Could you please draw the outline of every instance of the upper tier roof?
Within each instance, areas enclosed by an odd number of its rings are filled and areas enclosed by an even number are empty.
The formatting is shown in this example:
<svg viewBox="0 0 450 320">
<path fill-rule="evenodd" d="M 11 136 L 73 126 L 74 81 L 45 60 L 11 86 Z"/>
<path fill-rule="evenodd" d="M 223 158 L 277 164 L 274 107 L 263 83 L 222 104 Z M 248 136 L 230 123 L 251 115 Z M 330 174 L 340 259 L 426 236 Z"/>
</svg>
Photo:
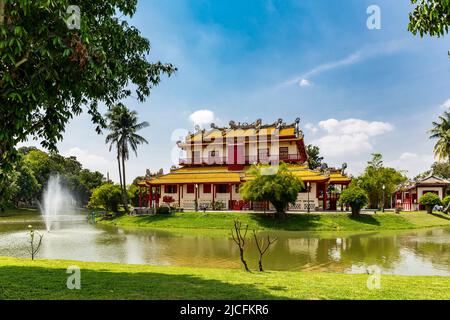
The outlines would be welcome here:
<svg viewBox="0 0 450 320">
<path fill-rule="evenodd" d="M 250 138 L 260 136 L 270 136 L 275 135 L 281 139 L 291 138 L 296 139 L 300 139 L 304 137 L 299 127 L 300 120 L 298 117 L 293 124 L 285 124 L 282 119 L 279 119 L 275 122 L 271 124 L 263 125 L 261 119 L 256 120 L 255 122 L 250 124 L 246 123 L 236 123 L 231 120 L 228 127 L 218 127 L 213 123 L 210 130 L 202 129 L 200 127 L 196 127 L 196 132 L 188 134 L 185 141 L 179 143 L 207 143 L 217 139 L 239 138 L 248 137 Z"/>
</svg>

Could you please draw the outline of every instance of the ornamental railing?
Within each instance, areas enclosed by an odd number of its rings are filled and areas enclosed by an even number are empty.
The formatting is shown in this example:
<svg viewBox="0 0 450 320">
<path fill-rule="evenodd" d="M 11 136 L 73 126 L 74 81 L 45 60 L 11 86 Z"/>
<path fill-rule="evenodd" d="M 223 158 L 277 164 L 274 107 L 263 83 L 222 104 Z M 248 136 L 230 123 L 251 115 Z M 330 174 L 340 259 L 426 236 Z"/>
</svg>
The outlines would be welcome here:
<svg viewBox="0 0 450 320">
<path fill-rule="evenodd" d="M 287 155 L 266 156 L 262 155 L 256 156 L 247 156 L 228 159 L 228 157 L 203 157 L 185 158 L 181 158 L 179 162 L 180 165 L 217 165 L 240 164 L 267 163 L 271 163 L 279 161 L 290 162 L 298 162 L 303 160 L 299 154 L 285 154 Z"/>
</svg>

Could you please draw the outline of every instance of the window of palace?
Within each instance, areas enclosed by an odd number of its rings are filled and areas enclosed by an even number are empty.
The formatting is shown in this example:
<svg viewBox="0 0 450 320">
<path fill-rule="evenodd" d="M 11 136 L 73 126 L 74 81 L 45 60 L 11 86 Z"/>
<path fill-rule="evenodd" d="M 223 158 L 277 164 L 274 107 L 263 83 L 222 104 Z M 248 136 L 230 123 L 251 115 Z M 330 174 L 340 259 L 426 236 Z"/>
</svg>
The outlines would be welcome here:
<svg viewBox="0 0 450 320">
<path fill-rule="evenodd" d="M 226 184 L 220 184 L 216 186 L 216 192 L 219 193 L 227 193 L 229 192 L 228 187 L 228 185 Z"/>
<path fill-rule="evenodd" d="M 199 151 L 193 151 L 192 154 L 192 158 L 194 163 L 197 164 L 201 163 L 201 152 Z"/>
<path fill-rule="evenodd" d="M 280 159 L 287 159 L 289 156 L 289 147 L 280 147 L 279 150 L 279 155 Z"/>
<path fill-rule="evenodd" d="M 188 184 L 187 187 L 187 192 L 188 194 L 192 194 L 195 193 L 195 186 L 192 184 Z"/>
<path fill-rule="evenodd" d="M 165 185 L 164 188 L 164 193 L 169 194 L 173 194 L 177 193 L 177 186 L 175 185 Z"/>
<path fill-rule="evenodd" d="M 259 158 L 263 158 L 263 159 L 268 157 L 269 155 L 269 149 L 258 149 L 258 154 Z"/>
<path fill-rule="evenodd" d="M 203 193 L 211 193 L 211 184 L 204 184 L 203 187 Z"/>
</svg>

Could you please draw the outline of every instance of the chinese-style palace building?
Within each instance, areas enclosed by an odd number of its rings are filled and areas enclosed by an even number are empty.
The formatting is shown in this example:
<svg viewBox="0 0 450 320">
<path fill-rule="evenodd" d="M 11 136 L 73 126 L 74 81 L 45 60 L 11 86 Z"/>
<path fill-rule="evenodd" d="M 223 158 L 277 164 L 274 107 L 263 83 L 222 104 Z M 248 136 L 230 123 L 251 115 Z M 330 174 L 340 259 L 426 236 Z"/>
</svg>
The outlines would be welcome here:
<svg viewBox="0 0 450 320">
<path fill-rule="evenodd" d="M 246 173 L 252 164 L 259 163 L 276 165 L 281 161 L 287 163 L 289 171 L 303 181 L 306 187 L 299 195 L 295 204 L 290 206 L 289 210 L 297 210 L 302 211 L 309 210 L 337 210 L 339 194 L 352 180 L 344 174 L 345 166 L 341 169 L 330 169 L 324 168 L 313 170 L 308 169 L 308 161 L 303 134 L 299 127 L 300 119 L 297 118 L 293 124 L 285 124 L 281 118 L 273 124 L 263 125 L 261 119 L 251 124 L 230 122 L 228 127 L 219 127 L 212 123 L 209 130 L 196 128 L 196 132 L 188 134 L 184 141 L 176 142 L 184 156 L 178 160 L 180 167 L 173 167 L 170 173 L 138 183 L 141 189 L 140 206 L 155 207 L 167 204 L 185 209 L 202 208 L 213 209 L 213 203 L 215 208 L 221 203 L 221 209 L 228 210 L 251 210 L 272 209 L 268 203 L 254 203 L 242 200 L 239 191 L 241 185 L 252 178 Z"/>
<path fill-rule="evenodd" d="M 393 207 L 401 209 L 405 211 L 413 211 L 424 210 L 425 208 L 419 204 L 419 200 L 424 194 L 429 193 L 434 193 L 438 195 L 442 199 L 445 197 L 447 188 L 450 186 L 450 181 L 441 178 L 433 175 L 431 175 L 423 179 L 416 181 L 410 181 L 400 186 L 395 192 L 393 199 Z"/>
</svg>

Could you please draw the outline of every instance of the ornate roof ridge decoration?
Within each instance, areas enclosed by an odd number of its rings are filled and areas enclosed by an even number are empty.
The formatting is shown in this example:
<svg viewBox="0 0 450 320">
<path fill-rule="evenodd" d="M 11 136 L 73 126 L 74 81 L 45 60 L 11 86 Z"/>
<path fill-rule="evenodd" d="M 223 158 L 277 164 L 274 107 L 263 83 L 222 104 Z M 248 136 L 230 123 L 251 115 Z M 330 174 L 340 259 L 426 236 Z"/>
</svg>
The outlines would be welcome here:
<svg viewBox="0 0 450 320">
<path fill-rule="evenodd" d="M 237 122 L 233 120 L 229 121 L 229 125 L 226 127 L 218 127 L 215 123 L 211 123 L 210 127 L 215 130 L 221 130 L 219 131 L 230 130 L 236 130 L 240 129 L 244 130 L 253 129 L 258 130 L 262 129 L 275 127 L 277 129 L 289 128 L 294 127 L 296 133 L 300 133 L 299 124 L 301 119 L 298 116 L 292 124 L 286 124 L 281 117 L 276 122 L 269 124 L 263 124 L 261 118 L 257 119 L 254 123 L 242 122 Z"/>
</svg>

